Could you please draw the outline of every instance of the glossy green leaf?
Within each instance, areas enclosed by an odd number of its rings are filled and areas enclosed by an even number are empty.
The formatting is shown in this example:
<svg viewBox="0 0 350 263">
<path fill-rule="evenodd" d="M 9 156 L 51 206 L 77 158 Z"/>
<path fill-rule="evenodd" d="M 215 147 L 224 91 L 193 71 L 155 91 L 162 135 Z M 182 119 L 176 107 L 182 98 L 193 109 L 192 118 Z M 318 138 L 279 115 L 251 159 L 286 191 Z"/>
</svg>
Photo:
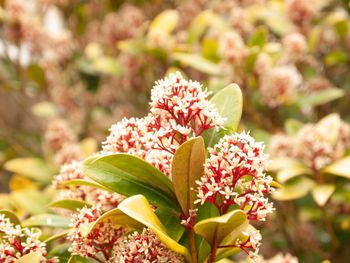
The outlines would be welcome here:
<svg viewBox="0 0 350 263">
<path fill-rule="evenodd" d="M 12 224 L 17 225 L 21 225 L 19 218 L 12 212 L 11 211 L 6 209 L 2 209 L 1 211 L 0 209 L 0 214 L 3 214 L 5 217 L 9 219 Z"/>
<path fill-rule="evenodd" d="M 157 169 L 140 158 L 127 154 L 114 154 L 105 156 L 88 158 L 84 163 L 83 168 L 86 175 L 100 184 L 114 191 L 126 196 L 132 196 L 138 194 L 142 194 L 153 204 L 171 209 L 177 211 L 178 207 L 172 184 L 168 178 Z"/>
<path fill-rule="evenodd" d="M 350 156 L 347 156 L 337 161 L 326 167 L 321 171 L 327 173 L 328 173 L 343 177 L 350 179 Z"/>
<path fill-rule="evenodd" d="M 177 242 L 179 242 L 185 231 L 185 229 L 181 223 L 181 220 L 179 214 L 176 214 L 171 211 L 162 208 L 158 208 L 155 213 L 161 222 L 167 230 L 167 234 L 173 239 Z"/>
<path fill-rule="evenodd" d="M 35 180 L 47 183 L 49 182 L 56 171 L 43 160 L 39 158 L 16 158 L 9 161 L 4 164 L 5 169 L 14 173 L 28 177 Z"/>
<path fill-rule="evenodd" d="M 324 206 L 330 198 L 334 192 L 335 190 L 335 185 L 331 184 L 324 184 L 322 185 L 316 185 L 312 190 L 312 194 L 313 198 L 318 205 L 320 206 Z"/>
<path fill-rule="evenodd" d="M 67 210 L 75 211 L 84 207 L 91 207 L 91 204 L 89 204 L 86 202 L 78 200 L 70 199 L 60 199 L 62 200 L 57 200 L 50 203 L 49 206 L 51 207 L 69 209 Z"/>
<path fill-rule="evenodd" d="M 200 55 L 192 53 L 174 53 L 171 55 L 171 59 L 179 61 L 184 67 L 188 66 L 193 68 L 199 71 L 210 75 L 219 76 L 223 75 L 222 69 L 219 65 L 214 63 L 209 60 L 206 59 Z"/>
<path fill-rule="evenodd" d="M 157 15 L 156 17 L 152 22 L 150 25 L 149 30 L 151 31 L 155 30 L 167 33 L 171 33 L 176 27 L 178 23 L 179 19 L 179 15 L 177 11 L 175 10 L 166 10 Z"/>
<path fill-rule="evenodd" d="M 324 90 L 316 91 L 310 94 L 303 97 L 299 100 L 300 105 L 305 106 L 309 106 L 313 107 L 325 104 L 342 97 L 345 95 L 345 91 L 341 89 L 332 87 L 331 87 Z"/>
<path fill-rule="evenodd" d="M 34 252 L 27 254 L 18 259 L 13 262 L 17 263 L 40 263 L 43 257 L 41 252 Z"/>
<path fill-rule="evenodd" d="M 223 125 L 226 129 L 222 134 L 218 133 L 215 129 L 211 129 L 202 134 L 204 138 L 207 146 L 213 146 L 217 142 L 220 137 L 226 133 L 231 133 L 236 131 L 238 127 L 241 118 L 243 105 L 243 99 L 241 90 L 237 84 L 231 84 L 226 87 L 213 96 L 210 101 L 215 105 L 217 109 L 219 114 L 226 119 L 225 123 Z"/>
<path fill-rule="evenodd" d="M 304 177 L 300 177 L 293 180 L 292 181 L 294 182 L 289 182 L 284 185 L 279 189 L 278 189 L 274 192 L 273 197 L 274 199 L 282 201 L 298 199 L 303 197 L 307 195 L 311 190 L 315 184 L 314 181 L 308 178 Z"/>
<path fill-rule="evenodd" d="M 193 209 L 196 207 L 194 203 L 196 197 L 196 193 L 193 189 L 197 186 L 196 185 L 195 181 L 200 179 L 204 173 L 204 165 L 206 154 L 204 142 L 202 137 L 197 137 L 189 140 L 180 146 L 176 152 L 175 152 L 172 164 L 172 179 L 176 195 L 183 212 L 187 216 L 189 209 Z"/>
<path fill-rule="evenodd" d="M 234 231 L 236 231 L 246 224 L 247 224 L 247 220 L 246 215 L 243 211 L 239 210 L 234 210 L 224 215 L 203 220 L 197 223 L 194 227 L 195 232 L 200 235 L 204 237 L 210 244 L 214 243 L 219 244 L 230 234 Z"/>
<path fill-rule="evenodd" d="M 38 226 L 45 227 L 49 227 L 58 228 L 56 227 L 63 228 L 68 228 L 71 222 L 70 218 L 67 218 L 62 216 L 51 214 L 42 214 L 40 215 L 34 216 L 27 219 L 22 222 L 22 226 L 25 227 L 33 227 Z"/>
</svg>

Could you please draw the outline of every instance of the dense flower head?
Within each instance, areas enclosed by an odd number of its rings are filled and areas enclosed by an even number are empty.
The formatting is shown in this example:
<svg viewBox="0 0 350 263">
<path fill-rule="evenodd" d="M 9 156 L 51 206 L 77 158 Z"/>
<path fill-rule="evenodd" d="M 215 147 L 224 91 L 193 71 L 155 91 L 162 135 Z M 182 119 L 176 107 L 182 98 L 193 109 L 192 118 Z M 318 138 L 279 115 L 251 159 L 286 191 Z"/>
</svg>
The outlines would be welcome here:
<svg viewBox="0 0 350 263">
<path fill-rule="evenodd" d="M 116 246 L 113 259 L 108 262 L 111 263 L 165 263 L 169 262 L 176 263 L 182 263 L 186 260 L 180 255 L 168 249 L 151 230 L 145 228 L 141 233 L 135 232 L 120 240 Z"/>
<path fill-rule="evenodd" d="M 72 222 L 71 224 L 72 228 L 68 234 L 67 239 L 72 242 L 70 250 L 73 255 L 79 255 L 84 257 L 88 257 L 97 259 L 102 257 L 106 263 L 112 256 L 113 248 L 116 243 L 125 233 L 125 228 L 115 228 L 111 221 L 106 220 L 98 223 L 87 235 L 81 232 L 91 223 L 95 222 L 101 215 L 101 213 L 99 209 L 95 207 L 90 208 L 86 208 L 86 207 L 79 210 L 79 213 L 72 215 Z"/>
<path fill-rule="evenodd" d="M 324 122 L 320 122 L 316 124 L 305 124 L 294 136 L 290 136 L 282 134 L 278 134 L 273 136 L 270 143 L 270 152 L 273 157 L 285 157 L 283 156 L 293 157 L 302 161 L 310 168 L 315 171 L 317 171 L 339 158 L 345 154 L 346 149 L 350 147 L 350 125 L 340 120 L 339 121 L 339 126 L 336 132 L 336 139 L 330 138 L 329 129 L 330 125 L 337 126 L 331 123 Z"/>
<path fill-rule="evenodd" d="M 217 111 L 214 104 L 207 99 L 210 93 L 202 89 L 202 85 L 195 81 L 184 79 L 179 72 L 166 76 L 163 80 L 157 81 L 151 92 L 151 112 L 148 116 L 139 119 L 137 118 L 124 119 L 110 128 L 111 133 L 103 143 L 102 154 L 121 153 L 127 153 L 134 154 L 144 159 L 162 171 L 171 178 L 171 163 L 173 155 L 179 146 L 190 138 L 200 135 L 207 130 L 213 128 L 221 128 L 225 119 L 221 117 Z"/>
<path fill-rule="evenodd" d="M 299 33 L 295 32 L 287 35 L 283 38 L 282 42 L 285 49 L 285 51 L 288 57 L 295 60 L 300 59 L 301 59 L 306 52 L 307 50 L 307 41 L 304 35 L 303 35 Z"/>
<path fill-rule="evenodd" d="M 264 174 L 266 162 L 266 157 L 263 151 L 264 147 L 262 143 L 255 142 L 253 138 L 247 133 L 242 133 L 236 133 L 231 136 L 227 135 L 220 140 L 214 147 L 209 149 L 209 157 L 205 164 L 205 175 L 197 182 L 198 186 L 197 193 L 198 198 L 197 203 L 202 203 L 209 202 L 217 206 L 221 213 L 225 213 L 232 204 L 236 205 L 247 213 L 248 220 L 265 220 L 266 216 L 273 211 L 272 203 L 269 202 L 266 196 L 274 190 L 270 186 L 272 178 Z"/>
<path fill-rule="evenodd" d="M 19 258 L 30 253 L 35 252 L 40 252 L 44 256 L 41 260 L 42 263 L 46 262 L 50 262 L 52 263 L 57 262 L 55 257 L 49 260 L 44 258 L 46 255 L 46 244 L 39 240 L 40 234 L 40 230 L 32 228 L 23 228 L 19 225 L 14 225 L 4 214 L 0 214 L 0 233 L 1 237 L 0 242 L 0 263 L 13 263 Z"/>
<path fill-rule="evenodd" d="M 244 43 L 242 37 L 234 31 L 230 31 L 222 35 L 219 42 L 218 53 L 224 58 L 233 63 L 236 63 L 243 59 L 247 54 L 247 48 L 246 48 Z"/>
<path fill-rule="evenodd" d="M 260 241 L 262 240 L 262 235 L 261 237 L 260 231 L 251 226 L 250 226 L 242 233 L 244 237 L 245 238 L 238 238 L 235 242 L 235 246 L 239 248 L 245 252 L 248 255 L 252 262 L 257 263 L 258 263 L 261 257 L 258 253 L 261 245 Z"/>
<path fill-rule="evenodd" d="M 303 27 L 308 26 L 308 25 L 312 20 L 317 13 L 317 9 L 315 7 L 316 5 L 315 0 L 310 0 L 306 1 L 302 0 L 286 0 L 286 4 L 287 12 L 291 20 L 297 25 L 301 27 Z"/>
<path fill-rule="evenodd" d="M 60 150 L 66 144 L 72 143 L 76 142 L 77 138 L 73 132 L 70 128 L 67 122 L 62 119 L 54 119 L 49 122 L 49 123 L 46 129 L 45 136 L 45 144 L 50 151 L 55 152 Z"/>
<path fill-rule="evenodd" d="M 82 179 L 89 180 L 82 171 L 82 162 L 73 161 L 62 166 L 58 175 L 54 179 L 52 183 L 54 189 L 58 190 L 58 199 L 74 199 L 88 202 L 95 205 L 100 207 L 103 211 L 107 211 L 111 209 L 116 207 L 120 203 L 123 198 L 122 196 L 116 193 L 112 193 L 101 189 L 95 188 L 88 186 L 67 186 L 63 184 L 71 180 Z"/>
<path fill-rule="evenodd" d="M 296 98 L 299 87 L 302 81 L 301 75 L 298 72 L 294 66 L 289 65 L 287 66 L 282 66 L 276 67 L 272 69 L 265 75 L 260 79 L 260 93 L 262 97 L 262 101 L 268 106 L 273 108 L 281 105 L 286 104 L 292 101 Z"/>
</svg>

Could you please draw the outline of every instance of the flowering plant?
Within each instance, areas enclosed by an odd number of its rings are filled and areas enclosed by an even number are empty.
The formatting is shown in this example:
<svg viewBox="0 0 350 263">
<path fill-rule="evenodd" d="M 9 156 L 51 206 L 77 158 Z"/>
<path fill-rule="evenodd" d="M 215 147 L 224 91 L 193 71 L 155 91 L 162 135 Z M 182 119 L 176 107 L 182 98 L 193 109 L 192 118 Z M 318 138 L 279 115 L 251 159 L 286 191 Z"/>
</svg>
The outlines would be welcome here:
<svg viewBox="0 0 350 263">
<path fill-rule="evenodd" d="M 184 79 L 180 72 L 170 74 L 156 83 L 152 90 L 149 114 L 143 118 L 124 119 L 111 127 L 110 134 L 102 145 L 102 151 L 81 162 L 74 161 L 63 166 L 53 185 L 61 194 L 59 199 L 50 204 L 63 216 L 41 215 L 41 219 L 47 222 L 64 218 L 68 215 L 71 219 L 70 230 L 56 236 L 66 235 L 70 245 L 71 261 L 85 258 L 101 262 L 215 262 L 243 250 L 254 262 L 259 260 L 258 252 L 261 238 L 260 232 L 250 224 L 256 221 L 265 221 L 268 215 L 274 210 L 273 205 L 268 199 L 269 194 L 274 191 L 272 177 L 265 175 L 266 157 L 263 144 L 255 141 L 247 132 L 236 133 L 242 109 L 242 95 L 239 87 L 233 83 L 209 99 L 209 94 L 198 82 Z M 38 217 L 27 220 L 26 225 L 35 225 Z M 62 208 L 68 208 L 73 214 L 62 212 Z"/>
</svg>

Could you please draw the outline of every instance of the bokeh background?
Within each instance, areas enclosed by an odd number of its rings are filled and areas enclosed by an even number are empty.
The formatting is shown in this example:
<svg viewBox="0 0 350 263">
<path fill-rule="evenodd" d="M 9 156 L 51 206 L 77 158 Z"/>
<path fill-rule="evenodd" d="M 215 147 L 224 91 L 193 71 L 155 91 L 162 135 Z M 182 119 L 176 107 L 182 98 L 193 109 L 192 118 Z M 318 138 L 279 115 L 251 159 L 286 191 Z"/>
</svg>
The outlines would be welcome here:
<svg viewBox="0 0 350 263">
<path fill-rule="evenodd" d="M 232 82 L 239 84 L 244 95 L 244 108 L 240 130 L 250 130 L 256 139 L 265 142 L 271 157 L 270 172 L 283 187 L 275 196 L 276 212 L 262 227 L 264 239 L 262 254 L 268 258 L 281 251 L 288 252 L 299 258 L 300 262 L 350 262 L 350 165 L 348 149 L 350 145 L 350 83 L 350 30 L 349 3 L 345 0 L 201 0 L 185 1 L 137 0 L 133 1 L 111 0 L 0 0 L 0 207 L 14 210 L 23 218 L 48 211 L 47 204 L 55 195 L 49 186 L 53 176 L 58 173 L 60 165 L 75 159 L 81 159 L 98 150 L 98 145 L 107 136 L 109 127 L 124 117 L 143 116 L 148 112 L 149 93 L 155 81 L 176 70 L 180 71 L 190 79 L 199 81 L 214 94 Z"/>
</svg>

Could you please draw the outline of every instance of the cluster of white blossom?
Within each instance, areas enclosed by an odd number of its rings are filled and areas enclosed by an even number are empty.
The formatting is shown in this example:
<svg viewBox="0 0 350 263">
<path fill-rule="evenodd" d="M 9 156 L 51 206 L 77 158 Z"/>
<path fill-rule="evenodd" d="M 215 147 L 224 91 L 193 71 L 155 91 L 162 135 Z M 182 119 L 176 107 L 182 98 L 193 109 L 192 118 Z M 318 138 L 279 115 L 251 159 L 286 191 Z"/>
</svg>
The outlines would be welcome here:
<svg viewBox="0 0 350 263">
<path fill-rule="evenodd" d="M 118 242 L 115 248 L 115 253 L 113 259 L 108 263 L 151 263 L 155 262 L 160 263 L 165 263 L 169 262 L 176 263 L 184 263 L 185 261 L 184 257 L 168 249 L 150 229 L 144 228 L 141 233 L 135 232 L 125 237 Z"/>
<path fill-rule="evenodd" d="M 40 230 L 32 228 L 23 228 L 19 225 L 14 225 L 4 214 L 0 214 L 0 263 L 14 263 L 23 256 L 33 252 L 40 252 L 42 255 L 41 263 L 56 263 L 58 262 L 56 258 L 47 259 L 45 258 L 47 254 L 46 249 L 46 244 L 39 240 L 40 234 Z"/>
</svg>

